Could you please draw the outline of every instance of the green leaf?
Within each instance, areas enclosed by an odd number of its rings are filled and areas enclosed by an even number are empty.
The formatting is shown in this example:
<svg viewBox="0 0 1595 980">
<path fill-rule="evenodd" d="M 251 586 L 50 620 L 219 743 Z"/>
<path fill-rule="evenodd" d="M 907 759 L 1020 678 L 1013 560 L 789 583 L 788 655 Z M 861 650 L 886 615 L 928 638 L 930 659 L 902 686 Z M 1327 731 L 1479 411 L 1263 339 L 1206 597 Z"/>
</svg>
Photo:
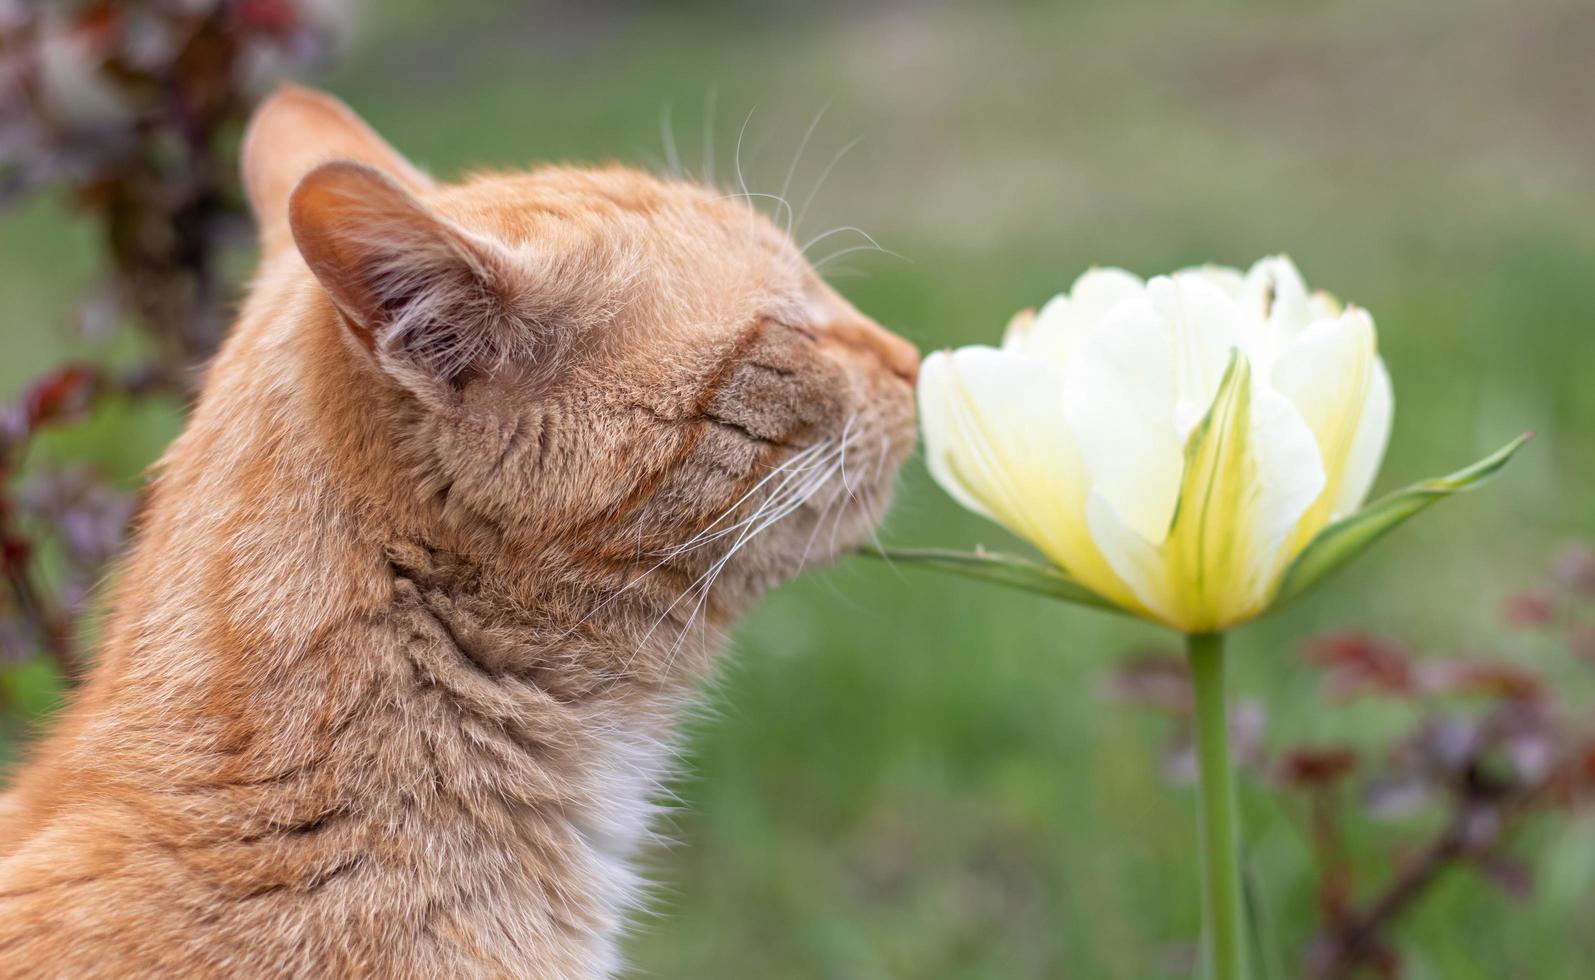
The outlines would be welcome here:
<svg viewBox="0 0 1595 980">
<path fill-rule="evenodd" d="M 1029 559 L 979 550 L 974 552 L 924 548 L 867 548 L 861 549 L 860 554 L 889 561 L 930 568 L 969 578 L 1025 590 L 1069 603 L 1129 614 L 1109 600 L 1095 593 L 1056 567 Z"/>
<path fill-rule="evenodd" d="M 1286 570 L 1272 605 L 1277 607 L 1301 595 L 1327 575 L 1351 560 L 1389 531 L 1442 498 L 1472 489 L 1500 470 L 1533 435 L 1525 433 L 1484 459 L 1447 476 L 1421 481 L 1389 495 L 1353 514 L 1325 527 L 1296 558 Z"/>
</svg>

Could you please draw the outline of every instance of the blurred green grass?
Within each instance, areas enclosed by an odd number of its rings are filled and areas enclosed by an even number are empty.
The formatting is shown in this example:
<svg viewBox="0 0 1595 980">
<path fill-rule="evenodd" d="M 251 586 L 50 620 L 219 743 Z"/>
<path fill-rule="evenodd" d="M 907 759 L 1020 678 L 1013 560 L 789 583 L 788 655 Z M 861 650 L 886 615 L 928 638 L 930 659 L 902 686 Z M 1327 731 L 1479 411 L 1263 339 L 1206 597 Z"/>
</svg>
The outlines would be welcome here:
<svg viewBox="0 0 1595 980">
<path fill-rule="evenodd" d="M 736 142 L 752 189 L 778 191 L 810 118 L 828 104 L 792 183 L 800 201 L 837 149 L 862 136 L 817 194 L 804 233 L 857 224 L 907 261 L 860 251 L 835 282 L 863 309 L 926 348 L 992 340 L 1015 308 L 1041 303 L 1093 262 L 1151 273 L 1206 260 L 1240 264 L 1282 249 L 1319 285 L 1373 310 L 1397 390 L 1396 427 L 1380 488 L 1454 468 L 1527 428 L 1540 437 L 1496 484 L 1423 517 L 1314 598 L 1235 637 L 1239 689 L 1269 705 L 1272 741 L 1354 736 L 1370 718 L 1322 706 L 1295 656 L 1300 637 L 1331 625 L 1385 631 L 1437 654 L 1496 643 L 1498 599 L 1535 579 L 1551 546 L 1594 528 L 1595 298 L 1595 203 L 1587 184 L 1595 68 L 1575 39 L 1595 28 L 1584 5 L 1398 2 L 1300 6 L 1239 3 L 1182 11 L 1123 4 L 822 8 L 801 19 L 738 6 L 537 8 L 528 13 L 479 2 L 446 16 L 423 4 L 384 9 L 323 84 L 346 98 L 399 146 L 436 173 L 564 159 L 663 162 L 666 113 L 689 167 L 708 136 L 727 184 Z M 1164 786 L 1158 769 L 1164 726 L 1098 698 L 1101 676 L 1118 652 L 1165 639 L 1153 629 L 876 563 L 850 562 L 779 591 L 740 629 L 710 710 L 690 726 L 673 846 L 652 856 L 659 895 L 630 942 L 640 975 L 712 977 L 1152 977 L 1170 974 L 1170 950 L 1193 939 L 1197 918 L 1191 794 Z M 1595 843 L 1587 828 L 1539 835 L 1540 890 L 1523 905 L 1463 874 L 1446 880 L 1402 935 L 1416 978 L 1582 977 L 1595 951 Z M 82 344 L 62 340 L 60 327 L 95 266 L 95 243 L 58 200 L 0 217 L 0 295 L 6 297 L 0 394 Z M 1268 795 L 1249 787 L 1243 796 L 1252 851 L 1289 968 L 1311 930 L 1307 843 Z M 130 484 L 178 426 L 174 412 L 106 415 L 42 448 L 53 456 L 93 459 Z M 884 538 L 897 543 L 1014 545 L 943 498 L 914 461 Z M 47 678 L 7 678 L 37 702 L 52 690 Z"/>
</svg>

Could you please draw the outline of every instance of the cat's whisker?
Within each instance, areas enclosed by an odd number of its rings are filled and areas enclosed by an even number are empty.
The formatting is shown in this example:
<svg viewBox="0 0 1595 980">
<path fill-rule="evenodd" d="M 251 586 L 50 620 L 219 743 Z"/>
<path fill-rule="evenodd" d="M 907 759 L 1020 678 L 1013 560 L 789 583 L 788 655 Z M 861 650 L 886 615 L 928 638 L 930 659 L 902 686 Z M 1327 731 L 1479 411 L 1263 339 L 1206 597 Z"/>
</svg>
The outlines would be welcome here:
<svg viewBox="0 0 1595 980">
<path fill-rule="evenodd" d="M 879 439 L 879 449 L 876 464 L 871 477 L 871 482 L 877 485 L 884 474 L 887 457 L 890 446 L 890 439 L 884 435 Z"/>
<path fill-rule="evenodd" d="M 711 85 L 705 93 L 703 115 L 702 157 L 701 162 L 702 178 L 705 184 L 712 186 L 716 184 L 714 137 L 714 115 L 717 104 L 717 88 Z"/>
<path fill-rule="evenodd" d="M 799 506 L 827 480 L 831 471 L 827 470 L 789 492 L 785 490 L 794 474 L 790 474 L 759 506 L 749 520 L 740 523 L 745 526 L 741 534 L 731 548 L 703 573 L 698 576 L 676 599 L 671 602 L 644 634 L 632 659 L 660 624 L 664 621 L 680 602 L 707 580 L 711 586 L 713 580 L 741 547 L 755 535 Z M 830 445 L 828 440 L 815 445 Z M 627 669 L 632 661 L 628 660 Z"/>
<path fill-rule="evenodd" d="M 808 560 L 815 542 L 818 538 L 819 533 L 823 526 L 823 520 L 816 520 L 815 525 L 808 538 L 798 560 L 798 574 L 807 568 Z"/>
<path fill-rule="evenodd" d="M 790 204 L 781 196 L 766 192 L 744 191 L 723 195 L 715 200 L 725 200 L 744 199 L 748 200 L 759 199 L 768 199 L 776 202 L 779 208 L 790 211 Z"/>
<path fill-rule="evenodd" d="M 678 178 L 682 177 L 682 167 L 674 130 L 672 117 L 673 103 L 667 101 L 662 109 L 660 122 L 661 138 L 669 171 L 674 177 Z"/>
<path fill-rule="evenodd" d="M 599 612 L 626 594 L 660 568 L 680 555 L 699 537 L 729 516 L 764 485 L 785 471 L 794 463 L 812 456 L 821 456 L 828 445 L 828 440 L 821 440 L 800 451 L 778 465 L 737 501 L 724 511 L 702 531 L 686 544 L 677 547 L 666 554 L 658 561 L 601 601 L 574 623 L 560 638 L 567 638 Z M 639 523 L 639 537 L 643 531 Z"/>
<path fill-rule="evenodd" d="M 746 131 L 756 107 L 755 105 L 748 112 L 739 131 L 734 150 L 734 164 L 735 174 L 738 186 L 745 195 L 749 193 L 749 188 L 744 175 L 741 160 L 741 150 Z"/>
<path fill-rule="evenodd" d="M 850 278 L 865 279 L 869 278 L 869 273 L 856 267 L 848 266 L 829 268 L 823 277 L 829 282 L 841 278 Z"/>
<path fill-rule="evenodd" d="M 850 444 L 850 434 L 853 426 L 858 418 L 857 414 L 851 414 L 844 425 L 841 437 L 840 462 L 840 476 L 843 488 L 851 495 L 851 489 L 848 483 L 846 464 L 847 450 Z"/>
<path fill-rule="evenodd" d="M 844 428 L 839 454 L 840 458 L 841 482 L 850 499 L 854 496 L 846 478 L 846 453 L 849 443 L 849 432 L 859 416 L 855 414 L 850 416 Z M 822 514 L 806 542 L 798 563 L 799 573 L 806 567 L 814 544 L 823 528 L 828 514 Z M 833 502 L 831 509 L 839 513 L 846 505 L 839 507 Z M 834 534 L 832 541 L 834 551 Z"/>
<path fill-rule="evenodd" d="M 841 257 L 863 251 L 875 251 L 905 261 L 909 261 L 906 257 L 900 254 L 873 244 L 857 245 L 844 248 L 828 255 L 824 258 L 813 263 L 813 268 L 817 271 L 822 269 L 831 262 Z"/>
<path fill-rule="evenodd" d="M 849 484 L 846 473 L 846 451 L 849 445 L 848 440 L 844 437 L 841 456 L 841 484 L 847 499 L 838 498 L 831 506 L 832 514 L 830 515 L 832 527 L 828 543 L 828 552 L 833 555 L 836 553 L 836 538 L 840 530 L 843 519 L 847 513 L 849 504 L 858 502 L 853 487 Z M 856 416 L 849 419 L 849 429 Z"/>
<path fill-rule="evenodd" d="M 779 494 L 795 475 L 813 468 L 809 464 L 828 448 L 828 439 L 813 444 L 781 462 L 724 511 L 690 539 L 666 553 L 666 561 L 713 538 L 729 532 L 753 519 L 751 517 L 735 523 L 726 528 L 715 531 L 716 526 L 728 517 L 773 479 L 782 476 L 782 481 L 771 494 Z"/>
<path fill-rule="evenodd" d="M 790 189 L 792 181 L 808 144 L 820 122 L 831 105 L 828 101 L 813 117 L 799 144 L 787 171 L 779 193 L 784 202 Z M 793 234 L 795 215 L 791 205 L 787 203 L 785 231 L 789 236 Z"/>
<path fill-rule="evenodd" d="M 883 435 L 879 441 L 879 450 L 876 462 L 869 481 L 871 487 L 879 487 L 881 479 L 884 475 L 890 446 L 890 439 Z M 884 545 L 880 538 L 878 521 L 870 521 L 869 526 L 872 541 L 892 571 L 900 576 L 901 574 L 887 553 Z"/>
<path fill-rule="evenodd" d="M 715 530 L 716 526 L 733 513 L 772 479 L 784 472 L 789 475 L 783 481 L 783 487 L 792 474 L 807 472 L 821 464 L 811 462 L 830 441 L 824 440 L 810 446 L 782 462 L 713 521 L 691 539 L 671 550 L 667 555 L 667 560 L 728 534 L 756 518 L 757 514 L 721 529 Z M 778 486 L 774 492 L 779 493 L 782 487 Z M 802 466 L 796 465 L 800 461 L 804 462 Z"/>
<path fill-rule="evenodd" d="M 832 479 L 836 471 L 836 462 L 831 460 L 823 471 L 808 479 L 783 496 L 780 488 L 763 502 L 746 528 L 725 554 L 693 582 L 665 611 L 665 616 L 685 597 L 701 587 L 699 602 L 692 615 L 695 615 L 721 572 L 742 547 L 764 530 L 799 508 Z M 842 448 L 838 445 L 834 454 L 839 454 Z M 655 627 L 664 619 L 662 615 Z"/>
<path fill-rule="evenodd" d="M 827 230 L 809 239 L 802 244 L 799 250 L 800 254 L 806 255 L 817 244 L 836 235 L 851 232 L 859 235 L 876 248 L 885 251 L 874 238 L 862 229 L 855 225 L 842 225 Z"/>
<path fill-rule="evenodd" d="M 805 543 L 805 547 L 799 558 L 798 565 L 799 572 L 806 568 L 809 556 L 820 531 L 823 527 L 823 514 L 821 519 L 816 520 L 814 528 Z M 853 421 L 854 417 L 850 417 L 844 432 L 842 447 L 843 464 L 845 468 L 846 433 Z"/>
<path fill-rule="evenodd" d="M 735 534 L 739 534 L 755 524 L 761 519 L 764 511 L 761 509 L 743 520 L 717 531 L 689 547 L 679 549 L 671 558 L 687 551 L 705 547 L 714 542 Z M 783 488 L 778 487 L 777 493 Z"/>
<path fill-rule="evenodd" d="M 822 513 L 816 520 L 809 536 L 805 542 L 805 546 L 799 557 L 797 567 L 799 575 L 806 568 L 815 543 L 824 527 L 826 514 Z"/>
<path fill-rule="evenodd" d="M 815 458 L 830 450 L 830 439 L 815 442 L 777 464 L 767 475 L 763 477 L 693 538 L 688 540 L 682 547 L 690 546 L 703 534 L 711 530 L 721 521 L 728 517 L 773 479 L 784 474 L 788 479 L 792 473 L 799 472 L 812 468 L 811 464 Z"/>
<path fill-rule="evenodd" d="M 834 476 L 836 469 L 834 465 L 831 469 L 812 480 L 806 488 L 756 527 L 752 528 L 738 539 L 728 551 L 700 578 L 701 588 L 696 581 L 677 601 L 684 598 L 697 588 L 698 598 L 687 618 L 682 631 L 667 653 L 666 664 L 673 663 L 674 657 L 687 633 L 704 608 L 713 586 L 724 569 L 740 550 L 759 533 L 799 508 Z M 842 448 L 845 452 L 845 442 Z"/>
<path fill-rule="evenodd" d="M 836 463 L 832 459 L 825 470 L 794 490 L 788 498 L 776 503 L 779 498 L 773 496 L 755 517 L 761 517 L 769 512 L 769 517 L 740 537 L 730 550 L 731 555 L 755 535 L 778 520 L 783 518 L 805 503 L 835 475 Z M 719 564 L 723 565 L 730 558 L 730 554 L 722 557 Z"/>
<path fill-rule="evenodd" d="M 848 152 L 862 141 L 862 136 L 850 141 L 838 150 L 829 162 L 822 170 L 813 187 L 805 199 L 797 214 L 794 225 L 797 229 L 801 229 L 803 221 L 819 192 L 834 169 Z"/>
</svg>

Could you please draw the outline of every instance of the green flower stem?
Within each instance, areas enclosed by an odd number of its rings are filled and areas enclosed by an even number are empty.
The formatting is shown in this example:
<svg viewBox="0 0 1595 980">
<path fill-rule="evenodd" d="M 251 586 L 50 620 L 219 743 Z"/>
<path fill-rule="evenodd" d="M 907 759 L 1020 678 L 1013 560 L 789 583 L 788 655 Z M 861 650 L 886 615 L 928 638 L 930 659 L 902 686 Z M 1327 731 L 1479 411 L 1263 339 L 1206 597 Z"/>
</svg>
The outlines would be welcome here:
<svg viewBox="0 0 1595 980">
<path fill-rule="evenodd" d="M 1247 976 L 1244 905 L 1239 862 L 1239 836 L 1234 777 L 1228 743 L 1223 634 L 1214 633 L 1187 636 L 1189 664 L 1194 693 L 1195 720 L 1200 776 L 1200 830 L 1203 852 L 1206 975 L 1213 980 L 1244 980 Z"/>
</svg>

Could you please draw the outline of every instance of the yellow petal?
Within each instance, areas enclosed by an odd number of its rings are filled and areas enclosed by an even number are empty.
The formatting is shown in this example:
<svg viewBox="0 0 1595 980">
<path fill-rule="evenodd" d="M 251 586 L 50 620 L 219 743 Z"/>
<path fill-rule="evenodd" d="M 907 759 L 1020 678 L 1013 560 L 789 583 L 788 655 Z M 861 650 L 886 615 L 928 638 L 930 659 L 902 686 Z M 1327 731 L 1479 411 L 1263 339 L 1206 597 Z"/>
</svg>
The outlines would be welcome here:
<svg viewBox="0 0 1595 980">
<path fill-rule="evenodd" d="M 1172 625 L 1189 633 L 1222 629 L 1262 612 L 1282 571 L 1297 520 L 1323 488 L 1323 475 L 1311 433 L 1287 400 L 1266 389 L 1254 390 L 1248 361 L 1237 350 L 1208 413 L 1192 433 L 1186 451 L 1178 504 L 1166 540 L 1153 547 L 1115 525 L 1111 508 L 1089 508 L 1092 534 L 1115 571 L 1130 584 L 1143 604 Z"/>
<path fill-rule="evenodd" d="M 1372 378 L 1342 474 L 1336 498 L 1330 508 L 1329 519 L 1336 520 L 1357 511 L 1366 499 L 1383 458 L 1391 430 L 1393 415 L 1393 392 L 1391 380 L 1382 360 L 1375 356 Z"/>
<path fill-rule="evenodd" d="M 1088 497 L 1086 513 L 1089 531 L 1095 544 L 1117 577 L 1127 584 L 1140 606 L 1156 619 L 1182 629 L 1183 613 L 1163 559 L 1162 543 L 1154 544 L 1122 520 L 1118 512 L 1101 493 L 1093 491 Z"/>
</svg>

